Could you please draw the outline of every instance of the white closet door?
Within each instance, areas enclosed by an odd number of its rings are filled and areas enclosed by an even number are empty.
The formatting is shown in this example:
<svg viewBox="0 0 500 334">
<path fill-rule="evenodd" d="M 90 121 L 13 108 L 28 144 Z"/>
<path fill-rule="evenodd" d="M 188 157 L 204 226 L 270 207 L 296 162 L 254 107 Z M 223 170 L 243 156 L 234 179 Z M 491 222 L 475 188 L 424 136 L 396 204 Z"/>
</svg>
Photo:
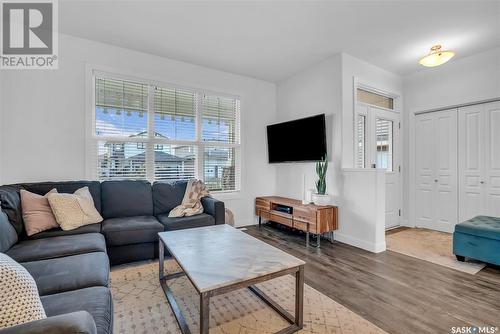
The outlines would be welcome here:
<svg viewBox="0 0 500 334">
<path fill-rule="evenodd" d="M 457 155 L 457 109 L 439 111 L 435 113 L 435 175 L 434 182 L 436 187 L 435 194 L 435 201 L 433 205 L 435 214 L 434 219 L 434 228 L 441 231 L 448 232 L 453 232 L 455 224 L 457 223 L 458 217 L 457 205 L 458 203 L 458 183 L 457 166 L 458 162 Z"/>
<path fill-rule="evenodd" d="M 447 232 L 452 232 L 457 221 L 457 203 L 458 199 L 457 180 L 457 108 L 438 112 L 418 115 L 416 117 L 416 226 Z"/>
<path fill-rule="evenodd" d="M 416 156 L 416 193 L 415 200 L 416 226 L 419 227 L 433 228 L 434 214 L 433 204 L 434 202 L 434 150 L 435 135 L 434 126 L 434 118 L 432 113 L 422 114 L 416 116 L 415 134 Z"/>
<path fill-rule="evenodd" d="M 459 220 L 464 221 L 481 214 L 485 214 L 486 210 L 485 203 L 486 194 L 484 185 L 485 155 L 485 137 L 486 123 L 483 111 L 486 105 L 472 105 L 474 106 L 464 107 L 459 109 L 459 162 L 460 169 L 459 182 L 460 186 L 459 205 Z"/>
<path fill-rule="evenodd" d="M 485 151 L 486 155 L 485 160 L 485 167 L 483 181 L 484 182 L 483 186 L 485 189 L 485 215 L 500 217 L 500 102 L 491 103 L 485 104 L 483 113 L 486 121 L 485 142 Z"/>
</svg>

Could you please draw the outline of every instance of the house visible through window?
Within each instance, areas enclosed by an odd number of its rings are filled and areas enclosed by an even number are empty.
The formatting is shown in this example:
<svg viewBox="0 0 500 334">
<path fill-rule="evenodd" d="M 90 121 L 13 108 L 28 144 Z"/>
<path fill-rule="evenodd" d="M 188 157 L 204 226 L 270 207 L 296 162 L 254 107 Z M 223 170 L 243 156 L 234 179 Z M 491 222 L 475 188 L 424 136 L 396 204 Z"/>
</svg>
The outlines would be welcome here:
<svg viewBox="0 0 500 334">
<path fill-rule="evenodd" d="M 240 149 L 239 124 L 240 102 L 237 98 L 208 93 L 201 90 L 182 89 L 137 81 L 120 80 L 106 75 L 95 74 L 94 124 L 91 137 L 95 162 L 92 172 L 98 180 L 123 179 L 142 179 L 175 181 L 197 177 L 203 180 L 211 191 L 239 191 L 239 153 Z"/>
</svg>

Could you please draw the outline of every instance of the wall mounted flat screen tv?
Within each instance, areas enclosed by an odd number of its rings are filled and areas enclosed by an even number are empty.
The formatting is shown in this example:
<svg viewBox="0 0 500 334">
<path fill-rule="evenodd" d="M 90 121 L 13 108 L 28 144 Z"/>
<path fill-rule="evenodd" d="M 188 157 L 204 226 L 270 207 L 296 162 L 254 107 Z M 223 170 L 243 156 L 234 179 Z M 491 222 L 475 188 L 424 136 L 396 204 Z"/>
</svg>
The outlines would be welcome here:
<svg viewBox="0 0 500 334">
<path fill-rule="evenodd" d="M 310 161 L 319 161 L 326 155 L 327 149 L 325 123 L 325 115 L 322 114 L 305 118 L 267 126 L 267 134 L 269 163 L 289 162 Z"/>
</svg>

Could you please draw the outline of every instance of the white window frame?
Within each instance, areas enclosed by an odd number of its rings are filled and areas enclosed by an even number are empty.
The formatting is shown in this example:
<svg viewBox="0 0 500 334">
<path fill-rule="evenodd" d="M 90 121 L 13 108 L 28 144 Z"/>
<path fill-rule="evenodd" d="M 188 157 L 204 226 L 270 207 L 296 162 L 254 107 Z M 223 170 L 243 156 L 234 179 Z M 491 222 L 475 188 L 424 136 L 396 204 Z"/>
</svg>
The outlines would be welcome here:
<svg viewBox="0 0 500 334">
<path fill-rule="evenodd" d="M 396 114 L 400 114 L 400 100 L 399 95 L 373 87 L 373 85 L 367 84 L 355 77 L 353 79 L 353 144 L 353 168 L 358 168 L 356 159 L 357 153 L 357 148 L 356 146 L 358 133 L 357 122 L 360 115 L 365 116 L 365 166 L 361 168 L 371 168 L 371 162 L 373 158 L 370 153 L 366 151 L 368 148 L 367 138 L 372 138 L 369 136 L 375 136 L 372 130 L 374 127 L 374 118 L 365 111 L 361 111 L 357 110 L 358 103 L 367 106 L 371 106 L 373 105 L 358 101 L 357 95 L 358 89 L 360 89 L 393 99 L 393 109 L 389 109 L 377 106 L 372 106 L 384 110 L 390 113 Z M 399 150 L 397 154 L 401 153 Z M 398 126 L 396 123 L 394 126 Z"/>
<path fill-rule="evenodd" d="M 97 141 L 103 141 L 145 143 L 146 147 L 146 179 L 151 183 L 155 181 L 153 147 L 158 144 L 167 145 L 187 145 L 196 147 L 196 160 L 195 177 L 203 180 L 204 166 L 204 151 L 205 147 L 235 148 L 235 190 L 227 190 L 211 191 L 213 194 L 230 195 L 241 192 L 242 164 L 241 121 L 242 100 L 240 95 L 219 92 L 208 89 L 196 88 L 154 80 L 144 79 L 134 75 L 121 74 L 115 70 L 105 70 L 92 66 L 87 66 L 87 74 L 86 83 L 87 91 L 86 124 L 85 173 L 87 179 L 98 180 L 98 162 Z M 96 77 L 100 76 L 110 79 L 130 81 L 148 85 L 148 138 L 142 138 L 123 138 L 115 136 L 97 136 L 95 132 L 96 122 L 95 104 L 96 100 L 95 91 Z M 163 88 L 176 89 L 191 91 L 196 93 L 196 136 L 194 141 L 174 140 L 155 138 L 154 133 L 154 86 Z M 217 141 L 202 141 L 202 100 L 204 95 L 209 95 L 237 99 L 239 103 L 239 108 L 236 112 L 236 132 L 235 143 L 225 143 Z"/>
</svg>

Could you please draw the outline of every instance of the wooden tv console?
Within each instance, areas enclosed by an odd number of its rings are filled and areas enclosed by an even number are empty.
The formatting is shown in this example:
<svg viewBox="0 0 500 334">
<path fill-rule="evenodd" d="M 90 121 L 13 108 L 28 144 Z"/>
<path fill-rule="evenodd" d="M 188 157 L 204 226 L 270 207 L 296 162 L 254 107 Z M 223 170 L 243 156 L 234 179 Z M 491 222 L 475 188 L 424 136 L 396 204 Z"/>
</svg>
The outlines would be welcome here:
<svg viewBox="0 0 500 334">
<path fill-rule="evenodd" d="M 335 206 L 318 206 L 311 204 L 303 204 L 298 200 L 275 196 L 267 196 L 263 197 L 257 197 L 255 203 L 255 210 L 256 214 L 259 218 L 259 226 L 260 228 L 262 219 L 264 219 L 306 232 L 306 245 L 309 245 L 309 233 L 317 235 L 317 246 L 320 247 L 320 235 L 324 233 L 331 232 L 337 229 L 338 213 L 338 208 Z M 276 210 L 276 206 L 282 206 L 287 208 L 291 212 L 288 213 Z"/>
</svg>

